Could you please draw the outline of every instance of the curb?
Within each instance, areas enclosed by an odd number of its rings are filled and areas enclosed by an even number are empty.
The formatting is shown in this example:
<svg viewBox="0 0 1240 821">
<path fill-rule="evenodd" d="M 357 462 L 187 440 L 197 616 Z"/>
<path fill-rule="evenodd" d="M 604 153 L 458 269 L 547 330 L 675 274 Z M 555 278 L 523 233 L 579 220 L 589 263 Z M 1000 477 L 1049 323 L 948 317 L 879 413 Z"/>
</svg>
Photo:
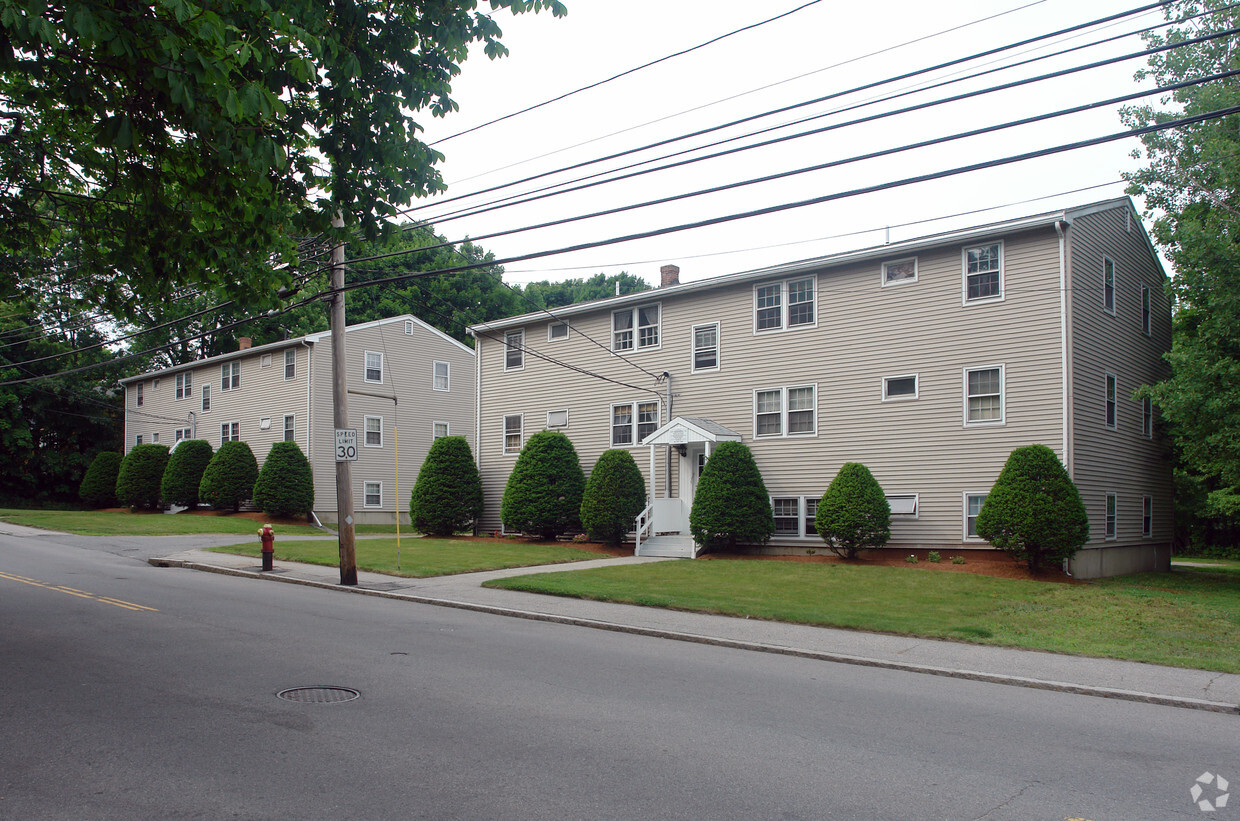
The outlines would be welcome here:
<svg viewBox="0 0 1240 821">
<path fill-rule="evenodd" d="M 490 614 L 650 637 L 846 664 L 1050 691 L 1221 713 L 1240 715 L 1240 705 L 1213 701 L 967 670 L 923 665 L 837 653 L 637 626 L 586 618 L 543 613 L 490 605 L 356 587 L 285 576 L 271 576 L 252 571 L 173 559 L 153 558 L 147 562 L 154 567 L 176 567 L 261 580 L 266 580 Z"/>
</svg>

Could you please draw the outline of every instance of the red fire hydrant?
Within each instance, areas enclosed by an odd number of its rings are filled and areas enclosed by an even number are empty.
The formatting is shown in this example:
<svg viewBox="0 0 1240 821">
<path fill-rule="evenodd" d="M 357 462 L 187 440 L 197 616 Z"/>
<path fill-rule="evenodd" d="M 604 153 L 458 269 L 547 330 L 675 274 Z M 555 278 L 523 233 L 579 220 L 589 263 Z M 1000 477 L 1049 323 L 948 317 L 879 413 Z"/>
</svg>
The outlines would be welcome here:
<svg viewBox="0 0 1240 821">
<path fill-rule="evenodd" d="M 269 571 L 273 570 L 274 539 L 275 537 L 274 532 L 270 524 L 265 524 L 257 531 L 261 541 L 262 571 Z"/>
</svg>

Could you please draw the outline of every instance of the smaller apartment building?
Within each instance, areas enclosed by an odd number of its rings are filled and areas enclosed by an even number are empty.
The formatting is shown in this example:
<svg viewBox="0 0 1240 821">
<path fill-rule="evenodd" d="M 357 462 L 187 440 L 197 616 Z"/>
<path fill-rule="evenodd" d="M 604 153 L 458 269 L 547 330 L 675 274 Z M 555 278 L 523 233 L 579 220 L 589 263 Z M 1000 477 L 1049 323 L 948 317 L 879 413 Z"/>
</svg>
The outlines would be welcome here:
<svg viewBox="0 0 1240 821">
<path fill-rule="evenodd" d="M 1129 199 L 1120 199 L 848 253 L 681 284 L 676 266 L 665 266 L 663 288 L 635 294 L 475 326 L 479 406 L 476 450 L 486 495 L 485 529 L 499 529 L 499 501 L 515 458 L 531 433 L 544 428 L 562 430 L 574 443 L 587 472 L 608 447 L 630 448 L 653 497 L 681 498 L 682 522 L 655 523 L 656 531 L 683 529 L 698 476 L 714 441 L 735 437 L 751 448 L 770 494 L 777 527 L 773 550 L 822 547 L 812 524 L 817 501 L 844 462 L 866 463 L 883 487 L 893 508 L 891 549 L 990 549 L 974 533 L 974 520 L 1011 450 L 1037 442 L 1055 449 L 1081 491 L 1090 518 L 1091 540 L 1073 564 L 1076 575 L 1093 576 L 1168 566 L 1171 534 L 1171 473 L 1165 445 L 1155 437 L 1153 407 L 1132 397 L 1134 389 L 1164 377 L 1170 340 L 1170 307 L 1159 262 Z M 642 445 L 656 431 L 660 446 Z"/>
<path fill-rule="evenodd" d="M 314 474 L 316 515 L 324 522 L 336 522 L 335 460 L 330 334 L 325 332 L 254 347 L 243 338 L 240 350 L 122 380 L 125 396 L 125 451 L 142 442 L 172 445 L 184 438 L 206 439 L 216 449 L 227 440 L 247 441 L 260 464 L 276 441 L 294 440 L 308 457 Z M 358 459 L 352 466 L 355 518 L 358 523 L 407 521 L 411 489 L 434 437 L 463 434 L 473 445 L 474 351 L 413 316 L 405 315 L 348 327 L 346 345 L 349 426 L 357 431 Z"/>
</svg>

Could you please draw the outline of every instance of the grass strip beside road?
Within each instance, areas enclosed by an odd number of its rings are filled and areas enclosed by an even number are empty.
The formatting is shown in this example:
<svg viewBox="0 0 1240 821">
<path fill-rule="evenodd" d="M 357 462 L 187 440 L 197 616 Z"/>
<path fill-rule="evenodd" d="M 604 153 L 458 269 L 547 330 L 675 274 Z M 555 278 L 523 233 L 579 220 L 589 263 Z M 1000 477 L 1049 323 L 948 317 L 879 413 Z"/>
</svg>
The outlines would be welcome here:
<svg viewBox="0 0 1240 821">
<path fill-rule="evenodd" d="M 370 538 L 356 541 L 355 548 L 358 569 L 398 576 L 418 578 L 510 568 L 581 561 L 602 558 L 599 554 L 562 544 L 535 544 L 490 542 L 412 537 L 401 541 L 400 569 L 397 565 L 395 538 Z M 277 539 L 274 546 L 276 560 L 331 566 L 339 566 L 339 542 L 332 540 L 301 541 Z M 212 548 L 218 552 L 260 557 L 260 546 L 257 540 L 253 546 L 246 545 Z"/>
<path fill-rule="evenodd" d="M 121 535 L 152 536 L 210 534 L 241 534 L 254 536 L 257 545 L 257 530 L 261 523 L 245 516 L 187 514 L 135 513 L 108 511 L 83 511 L 0 509 L 0 519 L 17 525 L 81 535 L 100 536 L 116 536 Z M 276 524 L 277 533 L 301 535 L 322 535 L 322 531 L 307 524 Z"/>
<path fill-rule="evenodd" d="M 1240 564 L 1117 577 L 1077 586 L 911 568 L 765 561 L 698 561 L 656 563 L 530 575 L 487 582 L 488 587 L 822 626 L 847 628 L 1240 673 Z"/>
</svg>

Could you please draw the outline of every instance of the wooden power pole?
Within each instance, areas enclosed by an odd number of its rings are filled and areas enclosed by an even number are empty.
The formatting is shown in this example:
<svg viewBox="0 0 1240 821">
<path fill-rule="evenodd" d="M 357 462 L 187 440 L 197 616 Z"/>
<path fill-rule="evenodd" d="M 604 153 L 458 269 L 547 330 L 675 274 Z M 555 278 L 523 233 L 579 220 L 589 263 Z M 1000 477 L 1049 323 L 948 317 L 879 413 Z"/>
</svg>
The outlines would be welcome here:
<svg viewBox="0 0 1240 821">
<path fill-rule="evenodd" d="M 345 346 L 345 296 L 343 291 L 345 252 L 343 241 L 333 246 L 331 260 L 331 285 L 333 292 L 331 301 L 330 320 L 333 384 L 334 427 L 338 430 L 349 428 L 347 389 L 347 366 Z M 340 567 L 340 584 L 354 586 L 358 583 L 356 562 L 354 520 L 354 503 L 350 461 L 340 460 L 335 462 L 337 499 Z M 343 219 L 338 213 L 333 219 L 333 227 L 343 227 Z"/>
</svg>

